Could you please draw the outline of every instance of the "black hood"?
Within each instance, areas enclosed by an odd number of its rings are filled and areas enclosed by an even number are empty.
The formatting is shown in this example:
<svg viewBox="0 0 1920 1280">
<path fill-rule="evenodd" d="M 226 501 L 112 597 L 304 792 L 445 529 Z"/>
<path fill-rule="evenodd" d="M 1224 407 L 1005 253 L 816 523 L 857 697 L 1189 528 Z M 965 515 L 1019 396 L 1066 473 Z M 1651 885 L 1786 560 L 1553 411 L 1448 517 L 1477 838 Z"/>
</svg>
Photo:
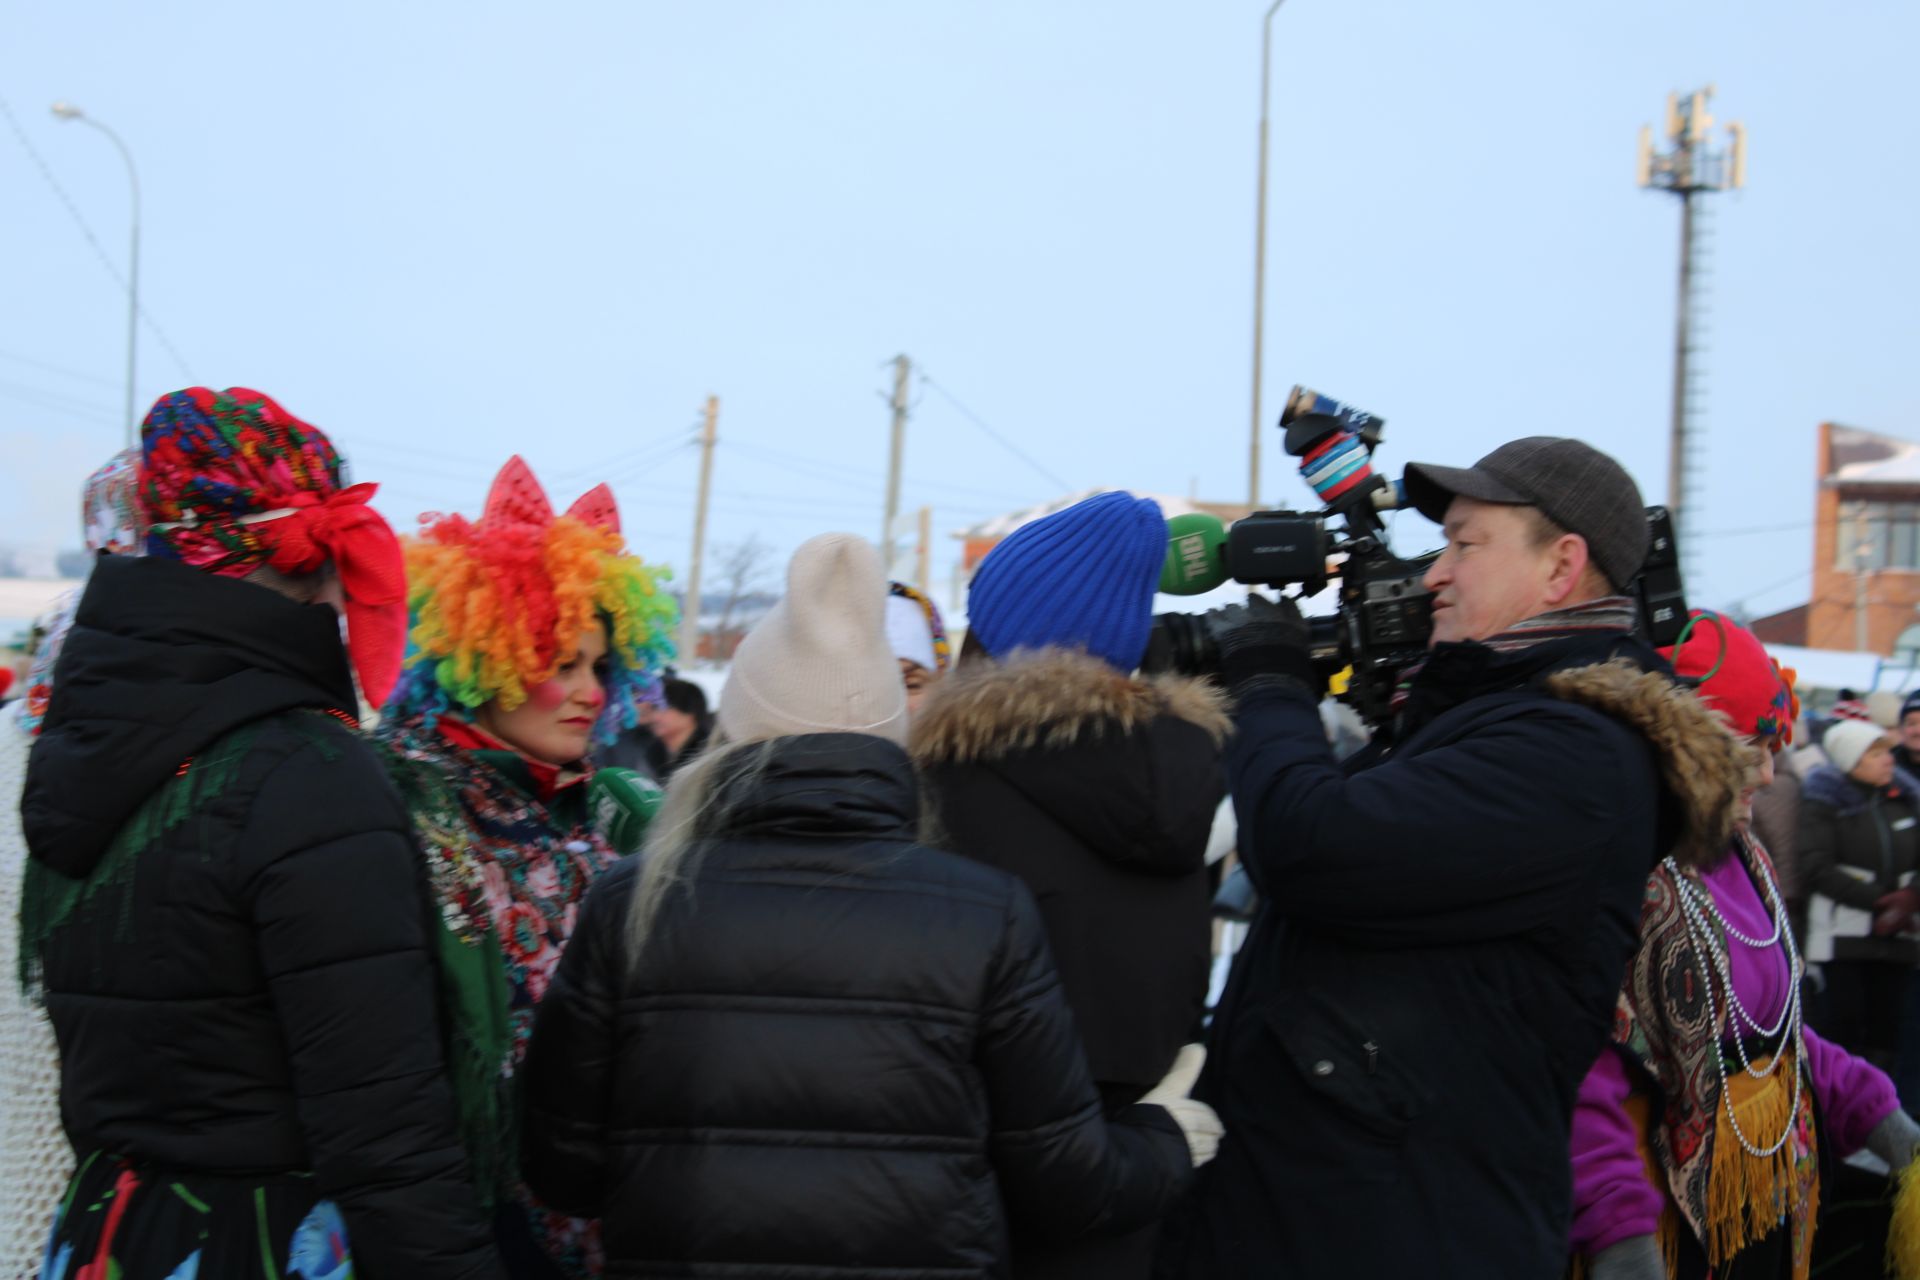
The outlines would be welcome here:
<svg viewBox="0 0 1920 1280">
<path fill-rule="evenodd" d="M 186 761 L 237 727 L 279 712 L 305 707 L 351 711 L 357 704 L 336 612 L 328 606 L 299 604 L 262 586 L 207 574 L 168 560 L 103 557 L 95 566 L 54 673 L 50 708 L 31 754 L 20 814 L 31 857 L 68 877 L 85 878 L 137 807 Z"/>
<path fill-rule="evenodd" d="M 727 816 L 712 836 L 728 838 L 816 838 L 914 841 L 919 823 L 918 785 L 911 762 L 902 746 L 877 736 L 851 733 L 822 733 L 775 738 L 757 749 L 737 752 L 715 785 L 715 806 Z"/>
</svg>

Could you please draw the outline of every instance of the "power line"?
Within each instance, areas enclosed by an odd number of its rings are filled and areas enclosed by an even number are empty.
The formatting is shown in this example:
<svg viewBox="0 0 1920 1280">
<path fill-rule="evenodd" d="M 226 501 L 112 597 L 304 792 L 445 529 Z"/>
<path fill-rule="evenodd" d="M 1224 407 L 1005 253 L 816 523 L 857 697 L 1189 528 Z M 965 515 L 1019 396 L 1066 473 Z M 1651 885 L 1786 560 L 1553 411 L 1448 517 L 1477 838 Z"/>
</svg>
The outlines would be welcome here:
<svg viewBox="0 0 1920 1280">
<path fill-rule="evenodd" d="M 631 483 L 636 477 L 653 472 L 679 456 L 689 454 L 700 446 L 700 440 L 682 440 L 654 453 L 650 456 L 631 459 L 627 464 L 615 470 L 600 473 L 595 481 L 611 484 Z"/>
<path fill-rule="evenodd" d="M 1759 588 L 1734 594 L 1729 598 L 1742 601 L 1755 597 L 1765 595 L 1794 583 L 1813 574 L 1811 567 L 1797 571 L 1778 581 Z"/>
<path fill-rule="evenodd" d="M 602 478 L 608 473 L 625 468 L 634 457 L 643 454 L 652 454 L 667 445 L 666 453 L 659 456 L 668 456 L 683 445 L 697 443 L 698 423 L 687 427 L 678 428 L 616 454 L 602 462 L 571 468 L 558 473 L 556 478 L 561 480 L 598 475 Z"/>
<path fill-rule="evenodd" d="M 1703 531 L 1690 536 L 1701 538 L 1728 537 L 1745 536 L 1805 530 L 1814 527 L 1815 522 L 1810 520 L 1796 523 L 1720 530 Z"/>
<path fill-rule="evenodd" d="M 999 444 L 1034 470 L 1060 491 L 1070 491 L 1072 487 L 995 430 L 978 415 L 961 402 L 941 384 L 930 377 L 923 368 L 919 375 L 922 382 L 945 398 L 960 414 Z"/>
<path fill-rule="evenodd" d="M 804 470 L 811 468 L 820 478 L 848 485 L 877 483 L 884 480 L 884 472 L 792 453 L 760 445 L 736 443 L 731 447 L 750 456 L 763 456 Z M 940 490 L 992 499 L 996 502 L 1030 502 L 1032 496 L 942 481 L 933 481 L 909 475 L 904 478 L 915 491 Z"/>
<path fill-rule="evenodd" d="M 119 426 L 119 416 L 87 402 L 29 385 L 0 381 L 0 393 L 44 411 L 49 411 L 100 425 Z"/>
<path fill-rule="evenodd" d="M 66 191 L 22 127 L 5 97 L 0 94 L 0 116 L 4 116 L 15 137 L 31 159 L 43 178 L 72 218 L 103 267 L 123 292 L 131 293 L 131 284 L 109 256 L 76 204 Z M 136 304 L 137 314 L 172 358 L 182 374 L 190 382 L 197 381 L 175 345 L 144 305 Z"/>
<path fill-rule="evenodd" d="M 436 450 L 398 444 L 382 437 L 370 437 L 363 441 L 355 441 L 355 449 L 371 449 L 377 453 L 390 453 L 432 463 L 489 468 L 492 464 L 478 457 L 441 450 Z"/>
<path fill-rule="evenodd" d="M 0 357 L 56 374 L 118 390 L 122 385 L 115 380 L 49 363 L 14 352 L 0 351 Z"/>
</svg>

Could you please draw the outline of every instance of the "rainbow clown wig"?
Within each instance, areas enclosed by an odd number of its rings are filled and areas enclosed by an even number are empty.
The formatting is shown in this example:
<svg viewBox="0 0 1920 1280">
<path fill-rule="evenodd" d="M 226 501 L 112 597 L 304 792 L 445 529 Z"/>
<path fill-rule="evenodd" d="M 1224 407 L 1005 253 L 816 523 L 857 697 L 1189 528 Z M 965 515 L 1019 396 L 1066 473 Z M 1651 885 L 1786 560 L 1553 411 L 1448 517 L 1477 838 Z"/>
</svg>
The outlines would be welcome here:
<svg viewBox="0 0 1920 1280">
<path fill-rule="evenodd" d="M 669 574 L 626 552 L 614 497 L 605 485 L 597 486 L 558 516 L 527 464 L 515 455 L 496 477 L 478 522 L 457 515 L 423 516 L 420 535 L 404 539 L 411 623 L 402 680 L 385 712 L 396 719 L 470 710 L 495 701 L 512 711 L 577 652 L 579 636 L 599 620 L 608 632 L 606 704 L 594 731 L 603 744 L 635 724 L 640 706 L 660 700 L 659 668 L 675 654 L 671 639 L 679 609 L 660 584 Z"/>
</svg>

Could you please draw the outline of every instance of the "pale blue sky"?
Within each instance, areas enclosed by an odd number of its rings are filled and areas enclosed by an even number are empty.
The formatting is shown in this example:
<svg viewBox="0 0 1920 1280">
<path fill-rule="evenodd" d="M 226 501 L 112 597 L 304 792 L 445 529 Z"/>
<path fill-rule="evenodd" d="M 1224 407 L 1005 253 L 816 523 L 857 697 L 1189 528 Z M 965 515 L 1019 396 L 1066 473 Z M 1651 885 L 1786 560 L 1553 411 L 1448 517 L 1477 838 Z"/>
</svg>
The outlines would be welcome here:
<svg viewBox="0 0 1920 1280">
<path fill-rule="evenodd" d="M 142 335 L 141 402 L 188 381 L 257 386 L 331 432 L 401 526 L 422 509 L 474 509 L 497 463 L 521 450 L 564 500 L 604 473 L 615 479 L 639 551 L 679 565 L 689 543 L 695 456 L 681 449 L 709 391 L 723 397 L 713 540 L 760 534 L 783 550 L 827 527 L 879 532 L 889 358 L 899 351 L 1068 484 L 1244 497 L 1260 0 L 1094 4 L 1068 0 L 516 5 L 468 3 L 392 5 L 112 4 L 0 5 L 0 96 L 118 263 L 124 254 L 125 178 L 107 141 L 46 111 L 68 98 L 120 131 L 140 162 L 145 201 L 143 297 L 187 366 Z M 1463 462 L 1523 433 L 1580 435 L 1622 457 L 1652 499 L 1664 495 L 1678 207 L 1633 185 L 1635 136 L 1675 90 L 1716 83 L 1715 115 L 1750 129 L 1750 188 L 1712 200 L 1712 346 L 1704 362 L 1710 455 L 1694 601 L 1775 609 L 1806 598 L 1815 428 L 1823 418 L 1920 437 L 1920 390 L 1909 372 L 1920 270 L 1910 242 L 1919 9 L 1909 3 L 1434 3 L 1429 0 L 1288 0 L 1277 19 L 1266 375 L 1270 412 L 1295 380 L 1365 405 L 1390 421 L 1381 463 Z M 0 126 L 0 543 L 75 542 L 77 484 L 119 441 L 124 298 L 3 119 Z M 906 466 L 908 505 L 933 502 L 940 531 L 1059 492 L 1046 477 L 988 440 L 931 387 L 919 386 Z M 1269 433 L 1262 497 L 1300 506 L 1308 495 Z M 1420 550 L 1428 529 L 1403 517 L 1400 549 Z"/>
</svg>

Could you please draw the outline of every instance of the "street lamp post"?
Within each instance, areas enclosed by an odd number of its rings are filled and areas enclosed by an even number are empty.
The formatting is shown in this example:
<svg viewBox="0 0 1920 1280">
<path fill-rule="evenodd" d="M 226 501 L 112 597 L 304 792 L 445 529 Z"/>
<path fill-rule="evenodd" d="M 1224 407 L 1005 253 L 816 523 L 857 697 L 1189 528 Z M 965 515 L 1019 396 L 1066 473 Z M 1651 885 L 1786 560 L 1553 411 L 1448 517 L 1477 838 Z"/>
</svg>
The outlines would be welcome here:
<svg viewBox="0 0 1920 1280">
<path fill-rule="evenodd" d="M 1263 20 L 1263 36 L 1256 223 L 1256 278 L 1254 296 L 1252 394 L 1249 466 L 1249 506 L 1259 506 L 1260 463 L 1261 399 L 1265 278 L 1269 115 L 1268 110 L 1272 19 L 1285 0 L 1273 0 Z"/>
<path fill-rule="evenodd" d="M 140 253 L 140 193 L 137 172 L 130 152 L 120 137 L 112 129 L 87 115 L 77 106 L 64 102 L 55 102 L 51 109 L 56 118 L 65 121 L 76 121 L 89 125 L 104 134 L 117 148 L 126 164 L 132 198 L 130 257 L 129 261 L 127 342 L 125 390 L 127 443 L 130 448 L 137 443 L 136 388 L 139 271 Z"/>
</svg>

